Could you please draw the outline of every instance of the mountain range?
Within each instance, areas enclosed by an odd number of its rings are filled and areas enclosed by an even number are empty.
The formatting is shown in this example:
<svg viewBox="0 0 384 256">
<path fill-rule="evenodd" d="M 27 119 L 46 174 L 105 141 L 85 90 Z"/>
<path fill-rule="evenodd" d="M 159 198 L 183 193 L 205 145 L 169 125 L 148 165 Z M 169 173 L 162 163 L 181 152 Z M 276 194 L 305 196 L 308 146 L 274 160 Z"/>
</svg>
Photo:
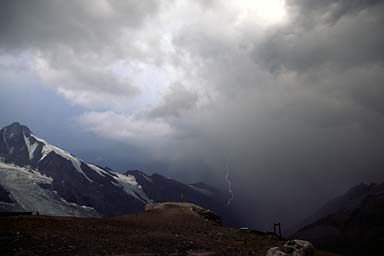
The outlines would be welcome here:
<svg viewBox="0 0 384 256">
<path fill-rule="evenodd" d="M 145 204 L 170 201 L 177 202 L 190 202 L 212 210 L 220 216 L 226 224 L 234 224 L 234 218 L 226 204 L 226 195 L 218 190 L 203 183 L 185 184 L 156 173 L 149 175 L 141 171 L 134 171 L 118 172 L 106 167 L 101 167 L 87 162 L 56 146 L 52 145 L 37 136 L 25 125 L 16 122 L 0 130 L 0 211 L 33 211 L 41 214 L 65 216 L 98 216 L 102 217 L 117 216 L 143 211 Z"/>
</svg>

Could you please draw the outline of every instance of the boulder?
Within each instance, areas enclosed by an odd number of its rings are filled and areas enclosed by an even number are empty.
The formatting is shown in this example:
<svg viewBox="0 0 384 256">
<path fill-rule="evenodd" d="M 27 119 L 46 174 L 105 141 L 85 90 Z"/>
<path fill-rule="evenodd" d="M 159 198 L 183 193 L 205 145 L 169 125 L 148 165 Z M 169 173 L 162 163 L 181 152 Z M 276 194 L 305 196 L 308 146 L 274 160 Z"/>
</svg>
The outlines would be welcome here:
<svg viewBox="0 0 384 256">
<path fill-rule="evenodd" d="M 312 244 L 310 242 L 302 240 L 290 240 L 285 243 L 282 247 L 274 247 L 268 250 L 267 255 L 268 256 L 313 256 L 314 254 L 314 248 Z"/>
</svg>

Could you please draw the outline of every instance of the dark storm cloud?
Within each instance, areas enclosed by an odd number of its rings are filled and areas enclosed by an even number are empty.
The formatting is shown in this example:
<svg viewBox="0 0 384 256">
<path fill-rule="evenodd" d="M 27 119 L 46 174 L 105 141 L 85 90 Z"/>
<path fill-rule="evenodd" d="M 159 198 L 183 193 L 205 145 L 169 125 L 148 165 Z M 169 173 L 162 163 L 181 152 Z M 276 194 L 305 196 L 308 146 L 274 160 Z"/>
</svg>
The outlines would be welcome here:
<svg viewBox="0 0 384 256">
<path fill-rule="evenodd" d="M 384 36 L 381 32 L 384 21 L 384 1 L 290 1 L 291 5 L 299 8 L 299 14 L 292 23 L 271 33 L 262 44 L 255 45 L 253 59 L 273 72 L 293 71 L 302 79 L 296 81 L 306 87 L 317 87 L 333 96 L 344 97 L 354 103 L 383 114 L 384 106 L 381 102 L 384 94 L 383 82 Z M 337 19 L 330 24 L 327 20 L 318 20 L 310 28 L 298 21 L 312 19 L 337 11 Z"/>
<path fill-rule="evenodd" d="M 378 5 L 373 8 L 368 8 L 372 5 L 363 5 L 361 1 L 354 1 L 360 3 L 359 5 L 355 4 L 357 8 L 345 8 L 342 15 L 338 16 L 338 21 L 329 25 L 328 20 L 317 20 L 310 28 L 306 28 L 306 24 L 294 21 L 297 26 L 288 25 L 271 34 L 262 45 L 257 45 L 255 52 L 255 60 L 267 66 L 273 70 L 281 69 L 304 70 L 314 68 L 318 68 L 324 65 L 330 65 L 330 68 L 343 69 L 355 66 L 378 64 L 383 64 L 384 54 L 383 46 L 384 44 L 384 36 L 381 32 L 384 21 L 384 2 L 374 1 Z M 320 5 L 319 0 L 312 4 L 306 3 L 305 7 L 301 9 L 297 18 L 299 20 L 307 20 L 317 16 L 321 16 L 333 11 L 332 4 L 324 5 Z M 332 1 L 332 3 L 342 6 L 343 0 L 341 3 Z M 315 8 L 319 6 L 323 8 Z"/>
<path fill-rule="evenodd" d="M 327 22 L 336 23 L 342 16 L 349 15 L 353 15 L 363 10 L 375 7 L 375 5 L 381 4 L 384 2 L 381 0 L 327 0 L 323 1 L 309 0 L 289 0 L 287 2 L 288 6 L 298 9 L 300 17 L 300 19 L 307 20 L 313 19 L 321 16 L 325 17 Z"/>
<path fill-rule="evenodd" d="M 247 28 L 247 36 L 237 37 L 238 30 L 232 31 L 230 26 L 225 26 L 224 32 L 210 18 L 208 26 L 203 20 L 190 26 L 176 37 L 175 44 L 195 59 L 200 66 L 194 71 L 215 96 L 207 108 L 181 116 L 174 126 L 189 135 L 162 150 L 172 151 L 171 170 L 182 178 L 186 175 L 176 172 L 193 159 L 197 162 L 195 173 L 204 168 L 221 175 L 226 161 L 231 163 L 233 180 L 238 206 L 247 205 L 244 211 L 252 211 L 258 220 L 250 218 L 249 221 L 266 228 L 273 221 L 281 220 L 286 225 L 309 213 L 325 200 L 356 183 L 383 179 L 382 170 L 384 163 L 380 155 L 384 141 L 383 127 L 384 67 L 384 38 L 381 32 L 384 19 L 382 1 L 290 1 L 287 8 L 297 8 L 288 23 L 270 30 L 264 35 L 259 35 L 257 29 Z M 253 45 L 253 51 L 247 51 L 248 45 Z M 317 195 L 308 198 L 303 194 Z M 255 202 L 251 206 L 246 202 Z"/>
</svg>

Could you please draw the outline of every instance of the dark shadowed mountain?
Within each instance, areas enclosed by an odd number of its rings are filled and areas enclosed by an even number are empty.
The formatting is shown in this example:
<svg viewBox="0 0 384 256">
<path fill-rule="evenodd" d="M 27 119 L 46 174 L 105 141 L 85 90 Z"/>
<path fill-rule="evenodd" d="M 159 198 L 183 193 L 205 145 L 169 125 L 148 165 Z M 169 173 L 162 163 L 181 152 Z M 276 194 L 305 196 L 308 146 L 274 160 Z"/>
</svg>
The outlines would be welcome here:
<svg viewBox="0 0 384 256">
<path fill-rule="evenodd" d="M 341 253 L 347 255 L 379 255 L 378 252 L 384 252 L 382 245 L 384 241 L 384 183 L 378 184 L 361 184 L 352 188 L 343 195 L 331 200 L 320 209 L 316 213 L 312 218 L 312 223 L 297 231 L 294 237 L 308 240 L 314 243 L 317 247 Z"/>
<path fill-rule="evenodd" d="M 162 176 L 158 174 L 148 175 L 140 171 L 129 171 L 123 174 L 107 168 L 103 168 L 86 162 L 78 158 L 58 147 L 51 145 L 31 132 L 29 128 L 18 123 L 14 123 L 0 130 L 0 210 L 7 211 L 18 211 L 22 210 L 35 211 L 51 215 L 102 216 L 117 216 L 142 211 L 147 203 L 172 201 L 179 202 L 191 202 L 212 210 L 220 214 L 224 221 L 230 224 L 235 223 L 225 204 L 225 198 L 221 192 L 202 183 L 188 185 Z"/>
</svg>

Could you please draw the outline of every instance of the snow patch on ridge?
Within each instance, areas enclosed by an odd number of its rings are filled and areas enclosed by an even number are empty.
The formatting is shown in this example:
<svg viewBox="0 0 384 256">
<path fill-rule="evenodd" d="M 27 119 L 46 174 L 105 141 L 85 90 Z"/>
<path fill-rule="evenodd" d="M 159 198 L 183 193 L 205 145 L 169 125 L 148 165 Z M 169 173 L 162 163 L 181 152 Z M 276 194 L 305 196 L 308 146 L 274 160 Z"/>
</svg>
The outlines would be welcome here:
<svg viewBox="0 0 384 256">
<path fill-rule="evenodd" d="M 149 176 L 148 178 L 147 174 L 143 173 L 141 173 L 142 177 L 148 181 L 148 182 L 153 183 L 153 181 Z"/>
<path fill-rule="evenodd" d="M 192 184 L 190 184 L 189 187 L 190 187 L 196 191 L 200 193 L 208 196 L 212 195 L 212 192 L 206 189 L 195 186 Z"/>
<path fill-rule="evenodd" d="M 119 186 L 128 194 L 145 203 L 151 203 L 152 201 L 153 200 L 149 199 L 142 189 L 142 188 L 137 182 L 134 176 L 132 175 L 126 175 L 115 172 L 116 177 L 114 178 L 116 182 L 117 183 L 113 182 L 116 186 Z"/>
<path fill-rule="evenodd" d="M 107 172 L 100 168 L 92 164 L 87 163 L 88 167 L 89 167 L 97 173 L 102 176 L 105 177 L 106 174 L 108 174 Z"/>
<path fill-rule="evenodd" d="M 26 144 L 29 156 L 29 159 L 32 160 L 34 156 L 34 153 L 38 145 L 38 143 L 37 142 L 31 143 L 31 142 L 28 137 L 26 137 L 24 132 L 23 131 L 23 136 L 25 144 Z"/>
</svg>

